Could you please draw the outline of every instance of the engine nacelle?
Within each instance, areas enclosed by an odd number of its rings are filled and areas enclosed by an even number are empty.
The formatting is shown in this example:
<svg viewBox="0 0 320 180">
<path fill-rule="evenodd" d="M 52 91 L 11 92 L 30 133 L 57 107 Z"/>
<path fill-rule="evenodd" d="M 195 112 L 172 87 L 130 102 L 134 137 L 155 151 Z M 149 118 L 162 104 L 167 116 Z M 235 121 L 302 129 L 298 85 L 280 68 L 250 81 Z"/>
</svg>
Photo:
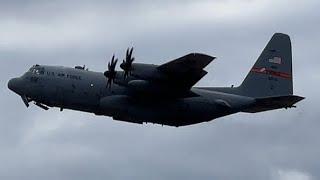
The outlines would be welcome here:
<svg viewBox="0 0 320 180">
<path fill-rule="evenodd" d="M 149 80 L 166 80 L 168 77 L 163 73 L 156 68 L 158 67 L 157 65 L 147 64 L 133 63 L 132 66 L 133 69 L 131 73 L 131 76 L 138 78 L 136 79 Z"/>
<path fill-rule="evenodd" d="M 152 95 L 167 95 L 167 96 L 174 93 L 174 89 L 168 87 L 168 85 L 152 82 L 145 80 L 133 80 L 128 83 L 128 87 L 132 90 L 137 92 L 142 93 L 145 95 L 151 94 Z"/>
</svg>

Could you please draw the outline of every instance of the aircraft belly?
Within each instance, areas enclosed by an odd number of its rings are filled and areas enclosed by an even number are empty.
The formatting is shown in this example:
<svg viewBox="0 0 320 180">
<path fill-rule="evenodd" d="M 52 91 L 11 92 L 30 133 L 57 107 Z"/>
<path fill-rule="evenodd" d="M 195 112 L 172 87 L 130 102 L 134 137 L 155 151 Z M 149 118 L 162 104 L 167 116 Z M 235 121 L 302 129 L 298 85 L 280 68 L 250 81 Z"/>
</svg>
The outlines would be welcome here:
<svg viewBox="0 0 320 180">
<path fill-rule="evenodd" d="M 217 105 L 209 102 L 205 99 L 200 97 L 191 98 L 187 98 L 175 101 L 156 103 L 144 104 L 140 104 L 131 100 L 128 96 L 119 95 L 117 96 L 112 96 L 103 98 L 100 102 L 101 111 L 100 114 L 111 116 L 116 120 L 138 123 L 148 122 L 166 125 L 175 126 L 181 126 L 199 123 L 212 120 L 212 119 L 228 114 L 230 114 L 228 110 Z"/>
</svg>

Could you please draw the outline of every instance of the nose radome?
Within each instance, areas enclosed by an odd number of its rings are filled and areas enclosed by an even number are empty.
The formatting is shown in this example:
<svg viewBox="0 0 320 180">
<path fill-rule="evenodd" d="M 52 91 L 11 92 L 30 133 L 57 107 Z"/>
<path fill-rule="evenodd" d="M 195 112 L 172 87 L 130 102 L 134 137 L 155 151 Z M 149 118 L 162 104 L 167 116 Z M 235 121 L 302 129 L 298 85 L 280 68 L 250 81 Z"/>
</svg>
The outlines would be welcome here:
<svg viewBox="0 0 320 180">
<path fill-rule="evenodd" d="M 18 78 L 12 78 L 14 79 L 10 79 L 8 83 L 8 88 L 13 91 L 17 93 L 18 93 L 19 89 L 19 85 L 20 79 Z"/>
<path fill-rule="evenodd" d="M 14 86 L 14 79 L 10 79 L 8 83 L 8 88 L 11 90 L 13 90 Z"/>
</svg>

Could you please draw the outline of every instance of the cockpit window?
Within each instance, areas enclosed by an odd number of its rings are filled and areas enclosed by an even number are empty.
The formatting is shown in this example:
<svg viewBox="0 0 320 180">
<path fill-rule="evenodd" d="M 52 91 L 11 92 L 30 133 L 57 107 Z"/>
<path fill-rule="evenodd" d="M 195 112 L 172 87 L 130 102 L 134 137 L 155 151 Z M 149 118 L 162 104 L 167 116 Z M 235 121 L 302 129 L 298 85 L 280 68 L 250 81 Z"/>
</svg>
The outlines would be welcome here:
<svg viewBox="0 0 320 180">
<path fill-rule="evenodd" d="M 40 65 L 36 65 L 32 67 L 29 69 L 29 73 L 30 72 L 33 74 L 39 75 L 43 75 L 45 71 L 44 68 L 39 66 Z"/>
</svg>

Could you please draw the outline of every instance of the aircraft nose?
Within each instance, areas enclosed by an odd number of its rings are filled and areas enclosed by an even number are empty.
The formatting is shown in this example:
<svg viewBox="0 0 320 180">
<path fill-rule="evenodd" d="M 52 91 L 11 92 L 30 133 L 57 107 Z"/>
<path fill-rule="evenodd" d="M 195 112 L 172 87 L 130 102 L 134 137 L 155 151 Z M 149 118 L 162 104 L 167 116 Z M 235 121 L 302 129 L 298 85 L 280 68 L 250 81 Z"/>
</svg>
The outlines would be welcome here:
<svg viewBox="0 0 320 180">
<path fill-rule="evenodd" d="M 12 78 L 14 79 L 10 79 L 8 83 L 8 88 L 13 91 L 19 94 L 19 84 L 21 84 L 20 81 L 22 81 L 18 78 Z"/>
</svg>

